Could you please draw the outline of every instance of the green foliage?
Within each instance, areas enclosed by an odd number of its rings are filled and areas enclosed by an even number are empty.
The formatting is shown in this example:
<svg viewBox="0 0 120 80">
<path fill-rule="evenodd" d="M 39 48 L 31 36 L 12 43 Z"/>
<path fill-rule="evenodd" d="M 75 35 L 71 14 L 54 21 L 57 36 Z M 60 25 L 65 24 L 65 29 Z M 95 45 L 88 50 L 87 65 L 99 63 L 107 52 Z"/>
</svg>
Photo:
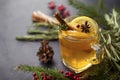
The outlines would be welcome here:
<svg viewBox="0 0 120 80">
<path fill-rule="evenodd" d="M 83 2 L 76 0 L 68 0 L 70 4 L 71 5 L 78 10 L 78 15 L 83 16 L 83 15 L 86 16 L 90 17 L 97 21 L 99 25 L 104 26 L 108 25 L 107 24 L 104 18 L 103 14 L 107 11 L 104 7 L 102 0 L 98 0 L 98 6 L 97 4 L 98 7 L 93 6 L 89 5 L 85 5 Z"/>
<path fill-rule="evenodd" d="M 78 15 L 82 16 L 83 15 L 88 16 L 92 18 L 97 21 L 97 23 L 101 26 L 106 28 L 108 30 L 101 29 L 100 31 L 99 40 L 100 44 L 104 47 L 105 55 L 105 61 L 104 61 L 98 65 L 96 65 L 89 70 L 84 76 L 90 76 L 92 77 L 88 80 L 115 80 L 120 79 L 119 77 L 120 73 L 120 36 L 119 38 L 120 34 L 120 13 L 118 12 L 117 11 L 120 11 L 120 9 L 116 9 L 118 10 L 116 11 L 114 8 L 111 14 L 105 14 L 108 13 L 106 8 L 103 6 L 106 4 L 103 4 L 102 0 L 98 0 L 98 4 L 97 6 L 99 7 L 95 7 L 90 5 L 85 5 L 84 3 L 77 0 L 68 0 L 70 4 L 71 5 L 78 10 Z"/>
<path fill-rule="evenodd" d="M 63 76 L 58 70 L 59 69 L 54 68 L 56 69 L 42 68 L 44 67 L 35 66 L 23 65 L 19 65 L 19 67 L 18 65 L 16 69 L 18 70 L 22 70 L 26 72 L 33 72 L 34 73 L 35 72 L 40 78 L 41 76 L 39 75 L 44 74 L 50 74 L 48 75 L 53 76 L 57 79 L 55 80 L 69 80 Z"/>
<path fill-rule="evenodd" d="M 59 25 L 59 29 L 62 30 L 67 30 L 68 29 L 67 25 Z"/>
<path fill-rule="evenodd" d="M 106 55 L 108 58 L 112 63 L 113 64 L 114 64 L 116 68 L 120 71 L 120 62 L 119 64 L 120 60 L 120 13 L 119 13 L 114 9 L 113 9 L 111 14 L 109 15 L 110 14 L 105 14 L 105 20 L 108 22 L 106 23 L 110 26 L 107 26 L 108 28 L 107 32 L 106 30 L 101 30 L 100 37 L 101 37 L 100 42 L 104 47 L 106 54 Z"/>
<path fill-rule="evenodd" d="M 113 66 L 112 68 L 111 64 L 109 64 L 107 59 L 104 59 L 101 63 L 93 66 L 88 70 L 89 71 L 85 73 L 84 76 L 85 77 L 89 78 L 87 79 L 90 80 L 119 80 L 120 78 L 119 79 L 120 72 L 116 70 L 113 70 Z"/>
<path fill-rule="evenodd" d="M 16 40 L 27 41 L 33 41 L 45 39 L 46 40 L 54 40 L 58 39 L 58 34 L 57 36 L 58 32 L 58 25 L 46 23 L 44 22 L 40 22 L 36 23 L 32 24 L 33 25 L 29 27 L 27 31 L 27 32 L 29 35 L 20 36 L 16 36 Z"/>
</svg>

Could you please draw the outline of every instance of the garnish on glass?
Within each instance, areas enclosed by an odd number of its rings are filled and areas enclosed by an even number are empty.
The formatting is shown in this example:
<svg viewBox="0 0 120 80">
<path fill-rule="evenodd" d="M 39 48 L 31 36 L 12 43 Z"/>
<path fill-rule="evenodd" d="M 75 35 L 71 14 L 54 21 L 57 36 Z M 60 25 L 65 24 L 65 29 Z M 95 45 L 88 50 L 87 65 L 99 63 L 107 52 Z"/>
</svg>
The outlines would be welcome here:
<svg viewBox="0 0 120 80">
<path fill-rule="evenodd" d="M 82 32 L 89 33 L 90 31 L 89 32 L 90 25 L 89 27 L 88 21 L 86 21 L 84 22 L 86 23 L 81 25 Z"/>
<path fill-rule="evenodd" d="M 59 13 L 56 12 L 54 15 L 55 19 L 56 18 L 60 24 L 60 26 L 59 26 L 61 30 L 76 30 L 74 28 L 70 26 L 60 17 Z"/>
</svg>

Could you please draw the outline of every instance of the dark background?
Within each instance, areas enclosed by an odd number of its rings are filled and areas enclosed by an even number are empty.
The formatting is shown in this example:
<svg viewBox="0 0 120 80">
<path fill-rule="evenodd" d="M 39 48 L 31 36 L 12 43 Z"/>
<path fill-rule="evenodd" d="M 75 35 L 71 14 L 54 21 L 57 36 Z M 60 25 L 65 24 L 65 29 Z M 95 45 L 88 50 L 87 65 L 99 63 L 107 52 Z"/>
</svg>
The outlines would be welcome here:
<svg viewBox="0 0 120 80">
<path fill-rule="evenodd" d="M 18 65 L 21 64 L 26 64 L 36 66 L 34 65 L 46 66 L 50 68 L 54 68 L 56 67 L 59 69 L 67 70 L 66 69 L 63 65 L 60 60 L 59 51 L 59 44 L 58 40 L 54 41 L 50 41 L 49 45 L 52 46 L 55 53 L 52 64 L 44 65 L 43 65 L 38 61 L 38 57 L 36 55 L 36 51 L 37 53 L 39 46 L 40 48 L 40 43 L 39 41 L 35 42 L 25 41 L 18 41 L 14 38 L 17 36 L 22 35 L 26 35 L 26 32 L 28 28 L 32 23 L 31 19 L 31 15 L 33 11 L 37 11 L 39 10 L 46 14 L 51 16 L 52 12 L 49 10 L 47 5 L 50 0 L 0 0 L 0 80 L 31 80 L 32 78 L 31 74 L 25 73 L 21 71 L 14 71 L 13 68 Z M 66 0 L 54 0 L 54 1 L 57 5 L 62 4 L 64 4 L 67 8 L 70 11 L 71 15 L 76 15 L 77 11 L 73 7 L 68 5 L 68 1 Z M 104 0 L 104 4 L 110 9 L 114 7 L 120 7 L 120 0 Z M 91 4 L 95 6 L 96 6 L 97 0 L 80 0 L 85 2 L 85 4 Z"/>
</svg>

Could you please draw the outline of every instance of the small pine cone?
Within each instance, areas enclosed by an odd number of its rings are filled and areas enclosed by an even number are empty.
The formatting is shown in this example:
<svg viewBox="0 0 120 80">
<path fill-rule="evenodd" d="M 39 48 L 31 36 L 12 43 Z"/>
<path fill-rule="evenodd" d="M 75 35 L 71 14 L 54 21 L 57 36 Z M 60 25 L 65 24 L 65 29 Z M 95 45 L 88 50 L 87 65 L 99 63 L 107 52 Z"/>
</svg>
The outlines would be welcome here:
<svg viewBox="0 0 120 80">
<path fill-rule="evenodd" d="M 40 61 L 46 63 L 52 60 L 54 53 L 53 49 L 51 49 L 53 48 L 48 45 L 49 42 L 45 40 L 44 40 L 42 41 L 41 42 L 41 48 L 40 46 L 38 53 L 37 51 L 37 56 L 38 56 Z"/>
</svg>

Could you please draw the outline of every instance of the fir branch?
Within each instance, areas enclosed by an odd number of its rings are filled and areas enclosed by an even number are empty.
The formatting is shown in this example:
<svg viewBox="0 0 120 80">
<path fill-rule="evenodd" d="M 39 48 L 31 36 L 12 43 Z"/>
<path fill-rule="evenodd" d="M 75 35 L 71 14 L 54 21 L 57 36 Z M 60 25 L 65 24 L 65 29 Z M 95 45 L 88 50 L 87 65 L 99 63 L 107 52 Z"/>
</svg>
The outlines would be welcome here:
<svg viewBox="0 0 120 80">
<path fill-rule="evenodd" d="M 69 80 L 63 76 L 58 70 L 59 69 L 54 68 L 56 69 L 42 68 L 44 67 L 34 66 L 24 65 L 20 65 L 16 67 L 15 70 L 22 70 L 26 72 L 30 72 L 34 73 L 34 72 L 38 74 L 36 75 L 40 75 L 39 76 L 43 73 L 47 74 L 51 76 L 53 76 L 57 79 L 55 80 Z"/>
</svg>

